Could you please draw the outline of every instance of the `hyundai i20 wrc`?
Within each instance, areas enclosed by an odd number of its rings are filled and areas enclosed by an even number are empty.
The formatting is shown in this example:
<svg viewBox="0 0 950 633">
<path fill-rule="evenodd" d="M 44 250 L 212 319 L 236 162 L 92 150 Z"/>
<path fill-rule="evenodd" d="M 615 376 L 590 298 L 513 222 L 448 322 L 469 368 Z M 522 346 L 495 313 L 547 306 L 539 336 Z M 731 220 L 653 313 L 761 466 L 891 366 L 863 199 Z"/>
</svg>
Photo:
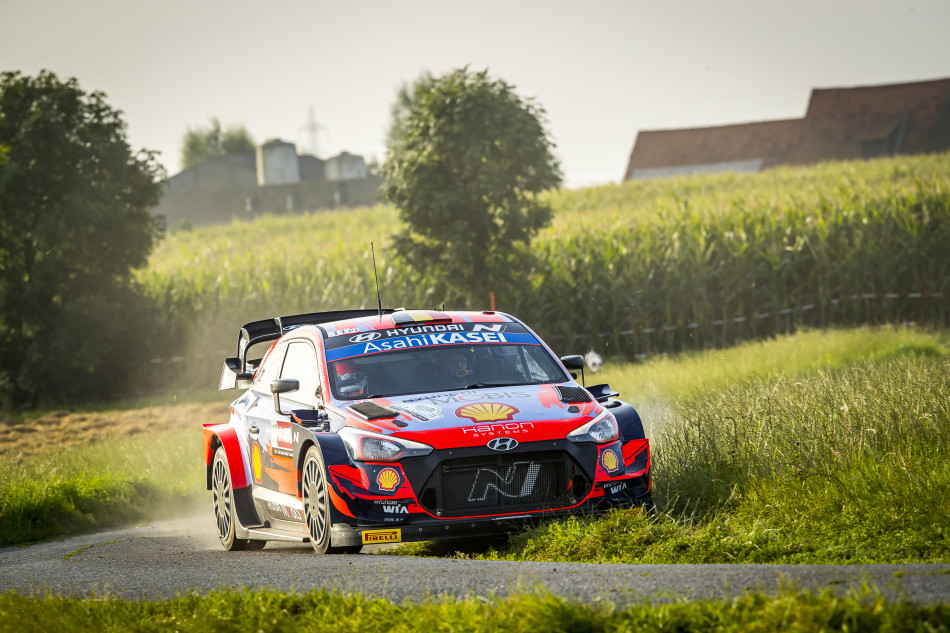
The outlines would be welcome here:
<svg viewBox="0 0 950 633">
<path fill-rule="evenodd" d="M 239 333 L 236 357 L 225 359 L 220 388 L 247 388 L 232 404 L 229 422 L 203 426 L 203 449 L 219 539 L 227 550 L 258 549 L 270 540 L 310 543 L 318 553 L 357 552 L 365 545 L 498 533 L 528 521 L 605 511 L 611 507 L 651 506 L 650 449 L 638 413 L 605 384 L 582 388 L 571 369 L 584 369 L 582 356 L 557 357 L 535 333 L 516 318 L 500 312 L 448 312 L 388 309 L 327 312 L 281 317 L 246 324 Z"/>
</svg>

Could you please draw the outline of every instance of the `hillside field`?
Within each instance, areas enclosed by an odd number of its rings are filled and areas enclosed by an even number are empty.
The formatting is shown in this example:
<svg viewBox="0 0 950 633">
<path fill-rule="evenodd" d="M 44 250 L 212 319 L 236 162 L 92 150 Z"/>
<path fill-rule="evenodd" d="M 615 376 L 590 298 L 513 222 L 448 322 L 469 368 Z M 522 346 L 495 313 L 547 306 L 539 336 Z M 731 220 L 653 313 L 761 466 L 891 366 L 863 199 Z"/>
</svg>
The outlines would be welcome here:
<svg viewBox="0 0 950 633">
<path fill-rule="evenodd" d="M 819 327 L 906 321 L 944 325 L 950 300 L 950 264 L 945 245 L 950 242 L 950 154 L 769 170 L 758 174 L 718 174 L 635 182 L 548 194 L 555 220 L 533 242 L 534 262 L 529 270 L 519 270 L 520 288 L 498 279 L 496 306 L 525 320 L 562 354 L 595 349 L 608 356 L 635 357 L 673 351 L 719 347 L 810 326 Z M 441 287 L 426 274 L 414 274 L 392 255 L 387 241 L 400 222 L 393 207 L 378 207 L 271 216 L 172 234 L 160 245 L 138 277 L 169 327 L 155 339 L 156 355 L 166 360 L 179 355 L 190 362 L 159 366 L 160 380 L 151 373 L 138 384 L 193 383 L 215 375 L 243 323 L 272 316 L 333 309 L 376 307 L 370 241 L 375 242 L 383 305 L 487 309 L 490 297 L 469 297 L 465 288 Z"/>
</svg>

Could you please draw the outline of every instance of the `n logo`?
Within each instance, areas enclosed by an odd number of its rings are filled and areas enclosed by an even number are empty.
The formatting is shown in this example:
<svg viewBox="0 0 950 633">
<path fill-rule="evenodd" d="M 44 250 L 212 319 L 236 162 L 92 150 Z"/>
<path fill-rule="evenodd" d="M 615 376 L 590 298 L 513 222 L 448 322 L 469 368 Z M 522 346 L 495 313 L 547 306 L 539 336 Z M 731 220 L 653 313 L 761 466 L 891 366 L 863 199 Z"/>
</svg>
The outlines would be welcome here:
<svg viewBox="0 0 950 633">
<path fill-rule="evenodd" d="M 531 462 L 516 462 L 510 466 L 502 473 L 494 469 L 486 468 L 478 469 L 468 498 L 468 502 L 485 501 L 492 489 L 504 497 L 513 498 L 522 498 L 530 496 L 534 489 L 541 466 Z"/>
</svg>

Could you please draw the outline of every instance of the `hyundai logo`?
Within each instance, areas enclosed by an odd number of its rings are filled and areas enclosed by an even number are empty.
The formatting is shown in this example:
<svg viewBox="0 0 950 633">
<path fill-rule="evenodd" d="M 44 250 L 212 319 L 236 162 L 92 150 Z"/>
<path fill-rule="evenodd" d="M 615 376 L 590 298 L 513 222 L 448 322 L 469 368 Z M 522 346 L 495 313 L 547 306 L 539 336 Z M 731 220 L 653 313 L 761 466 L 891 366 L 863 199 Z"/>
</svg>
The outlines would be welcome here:
<svg viewBox="0 0 950 633">
<path fill-rule="evenodd" d="M 518 445 L 518 441 L 512 438 L 504 437 L 492 439 L 486 445 L 491 449 L 497 451 L 506 451 L 514 449 Z"/>
<path fill-rule="evenodd" d="M 383 335 L 378 332 L 371 332 L 369 333 L 358 334 L 349 338 L 349 342 L 356 343 L 369 342 L 379 338 Z"/>
</svg>

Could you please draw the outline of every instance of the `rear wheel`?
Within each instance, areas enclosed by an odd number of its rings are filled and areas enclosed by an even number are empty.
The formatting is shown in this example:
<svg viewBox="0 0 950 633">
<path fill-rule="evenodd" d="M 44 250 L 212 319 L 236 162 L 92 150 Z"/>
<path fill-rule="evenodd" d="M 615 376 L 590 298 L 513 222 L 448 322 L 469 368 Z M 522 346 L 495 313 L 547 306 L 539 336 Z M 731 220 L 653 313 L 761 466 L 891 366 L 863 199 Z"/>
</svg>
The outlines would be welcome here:
<svg viewBox="0 0 950 633">
<path fill-rule="evenodd" d="M 234 495 L 230 477 L 230 472 L 224 447 L 218 447 L 215 453 L 212 469 L 212 487 L 215 518 L 218 536 L 224 548 L 229 551 L 244 550 L 258 550 L 264 547 L 266 541 L 252 541 L 235 538 L 236 518 L 234 503 Z"/>
<path fill-rule="evenodd" d="M 323 459 L 320 450 L 313 445 L 308 451 L 305 458 L 302 477 L 302 493 L 304 509 L 304 515 L 311 544 L 318 554 L 357 553 L 361 550 L 363 546 L 337 547 L 330 547 L 330 503 Z"/>
</svg>

